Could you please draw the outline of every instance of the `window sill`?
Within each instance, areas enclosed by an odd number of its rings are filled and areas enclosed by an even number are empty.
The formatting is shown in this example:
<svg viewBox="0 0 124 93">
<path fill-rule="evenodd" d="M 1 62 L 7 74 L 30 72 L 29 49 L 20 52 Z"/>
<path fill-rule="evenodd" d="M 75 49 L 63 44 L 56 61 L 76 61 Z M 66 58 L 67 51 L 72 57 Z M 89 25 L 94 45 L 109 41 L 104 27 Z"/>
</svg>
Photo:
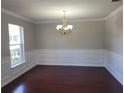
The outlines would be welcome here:
<svg viewBox="0 0 124 93">
<path fill-rule="evenodd" d="M 11 66 L 12 69 L 17 67 L 25 63 L 25 61 L 21 61 L 23 62 L 19 62 L 18 64 L 12 65 Z"/>
</svg>

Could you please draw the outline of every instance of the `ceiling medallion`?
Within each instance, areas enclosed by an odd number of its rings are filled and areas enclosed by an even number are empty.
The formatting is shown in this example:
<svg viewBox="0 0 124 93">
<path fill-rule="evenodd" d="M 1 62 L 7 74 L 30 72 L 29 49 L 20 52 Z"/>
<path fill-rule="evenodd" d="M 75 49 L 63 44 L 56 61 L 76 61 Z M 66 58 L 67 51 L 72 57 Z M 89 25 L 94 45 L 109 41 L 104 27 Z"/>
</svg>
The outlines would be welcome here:
<svg viewBox="0 0 124 93">
<path fill-rule="evenodd" d="M 72 32 L 72 30 L 73 26 L 71 25 L 67 25 L 67 19 L 65 15 L 66 11 L 64 9 L 63 13 L 64 11 L 64 16 L 62 22 L 63 22 L 62 25 L 57 25 L 56 29 L 62 33 L 63 35 L 70 34 L 68 33 Z"/>
</svg>

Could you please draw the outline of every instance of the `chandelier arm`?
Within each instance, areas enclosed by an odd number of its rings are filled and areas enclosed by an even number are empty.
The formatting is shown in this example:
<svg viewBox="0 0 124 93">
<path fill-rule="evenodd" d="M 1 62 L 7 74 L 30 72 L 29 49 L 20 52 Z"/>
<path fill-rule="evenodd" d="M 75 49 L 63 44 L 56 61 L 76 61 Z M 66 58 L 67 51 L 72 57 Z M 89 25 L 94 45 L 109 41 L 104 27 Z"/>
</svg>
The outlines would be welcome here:
<svg viewBox="0 0 124 93">
<path fill-rule="evenodd" d="M 73 26 L 71 25 L 67 25 L 67 19 L 65 13 L 66 11 L 64 9 L 63 13 L 64 11 L 64 16 L 62 22 L 63 22 L 62 25 L 57 25 L 56 29 L 60 31 L 63 35 L 70 33 L 71 29 L 72 31 Z"/>
<path fill-rule="evenodd" d="M 64 27 L 68 26 L 67 25 L 67 20 L 65 12 L 66 13 L 65 9 L 63 12 L 64 12 L 63 24 Z"/>
</svg>

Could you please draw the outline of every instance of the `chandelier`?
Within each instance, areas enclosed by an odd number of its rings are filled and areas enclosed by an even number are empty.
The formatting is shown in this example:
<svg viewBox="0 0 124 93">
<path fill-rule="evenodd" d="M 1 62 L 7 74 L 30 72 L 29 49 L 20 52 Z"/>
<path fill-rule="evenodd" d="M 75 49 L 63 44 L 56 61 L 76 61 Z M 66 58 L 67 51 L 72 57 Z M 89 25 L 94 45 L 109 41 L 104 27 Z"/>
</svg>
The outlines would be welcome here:
<svg viewBox="0 0 124 93">
<path fill-rule="evenodd" d="M 73 27 L 72 25 L 67 25 L 67 19 L 65 15 L 66 11 L 64 9 L 63 13 L 64 11 L 64 17 L 62 21 L 63 22 L 62 25 L 57 25 L 56 29 L 62 33 L 63 35 L 67 34 L 71 32 Z"/>
</svg>

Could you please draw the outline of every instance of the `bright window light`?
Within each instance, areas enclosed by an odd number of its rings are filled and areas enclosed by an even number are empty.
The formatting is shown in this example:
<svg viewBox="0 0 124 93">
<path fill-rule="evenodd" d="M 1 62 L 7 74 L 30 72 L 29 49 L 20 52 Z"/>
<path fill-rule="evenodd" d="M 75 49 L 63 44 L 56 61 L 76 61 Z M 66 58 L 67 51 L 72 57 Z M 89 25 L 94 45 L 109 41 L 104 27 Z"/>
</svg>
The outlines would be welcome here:
<svg viewBox="0 0 124 93">
<path fill-rule="evenodd" d="M 13 68 L 25 62 L 24 49 L 24 42 L 23 31 L 23 27 L 18 25 L 10 24 L 8 24 L 9 30 L 9 44 L 10 52 L 11 64 L 11 68 Z"/>
</svg>

